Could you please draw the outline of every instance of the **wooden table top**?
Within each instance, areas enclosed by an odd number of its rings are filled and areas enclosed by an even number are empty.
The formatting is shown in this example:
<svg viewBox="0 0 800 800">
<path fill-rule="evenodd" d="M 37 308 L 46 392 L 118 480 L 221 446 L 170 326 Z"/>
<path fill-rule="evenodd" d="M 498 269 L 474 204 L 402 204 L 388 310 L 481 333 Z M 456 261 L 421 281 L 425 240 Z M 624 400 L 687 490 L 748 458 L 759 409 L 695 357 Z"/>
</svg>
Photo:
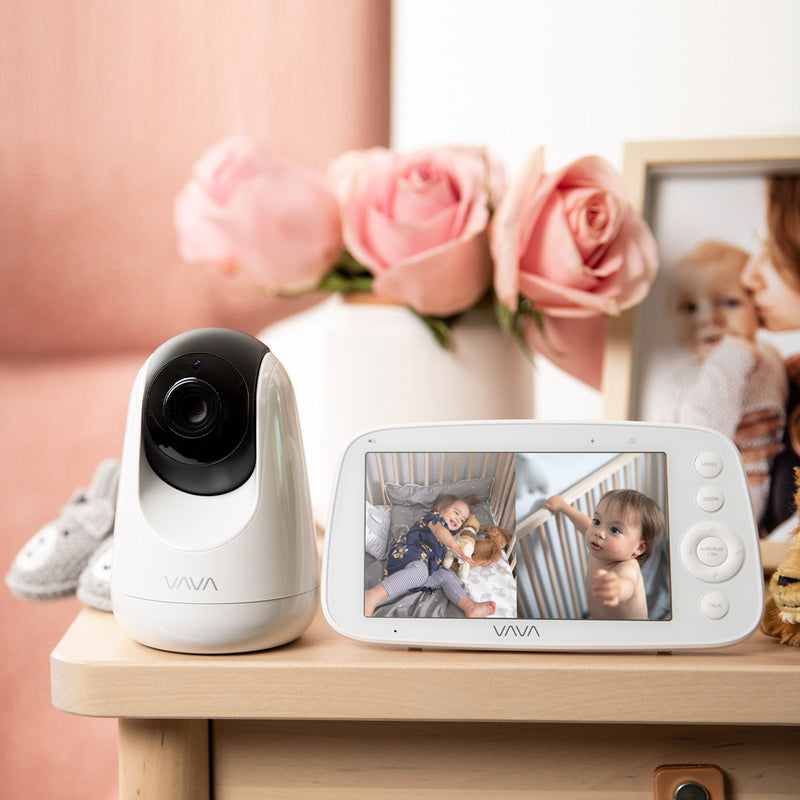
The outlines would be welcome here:
<svg viewBox="0 0 800 800">
<path fill-rule="evenodd" d="M 111 614 L 87 608 L 80 613 L 51 655 L 51 685 L 54 705 L 65 711 L 88 716 L 195 719 L 417 720 L 713 724 L 734 725 L 800 725 L 800 648 L 786 647 L 758 632 L 741 644 L 716 650 L 679 651 L 672 654 L 624 653 L 533 653 L 485 651 L 419 650 L 354 642 L 332 631 L 320 613 L 302 637 L 287 646 L 252 654 L 205 656 L 161 652 L 138 644 L 126 635 Z"/>
</svg>

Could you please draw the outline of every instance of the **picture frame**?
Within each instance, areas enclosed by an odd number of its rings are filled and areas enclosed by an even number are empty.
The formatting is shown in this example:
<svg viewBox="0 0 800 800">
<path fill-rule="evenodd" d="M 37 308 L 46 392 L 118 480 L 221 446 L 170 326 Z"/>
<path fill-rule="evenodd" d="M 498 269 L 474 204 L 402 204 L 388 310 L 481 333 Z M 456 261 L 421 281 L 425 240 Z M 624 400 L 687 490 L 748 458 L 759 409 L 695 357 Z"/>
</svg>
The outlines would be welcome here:
<svg viewBox="0 0 800 800">
<path fill-rule="evenodd" d="M 640 141 L 625 143 L 623 175 L 632 205 L 643 215 L 653 231 L 659 250 L 660 270 L 648 297 L 637 307 L 610 321 L 605 351 L 603 382 L 603 409 L 606 420 L 667 421 L 650 413 L 648 394 L 651 389 L 651 377 L 659 368 L 651 346 L 654 341 L 674 341 L 664 326 L 664 289 L 675 262 L 703 237 L 729 240 L 746 250 L 753 247 L 766 234 L 764 177 L 772 173 L 800 173 L 800 137 L 678 141 Z M 796 517 L 789 517 L 775 528 L 762 528 L 760 547 L 765 574 L 770 574 L 784 558 L 795 527 Z M 772 342 L 783 355 L 800 354 L 800 318 L 797 332 L 774 335 Z M 696 199 L 679 212 L 674 207 L 687 199 L 694 188 Z M 723 198 L 721 206 L 715 205 L 714 196 Z M 685 238 L 680 238 L 683 223 Z"/>
<path fill-rule="evenodd" d="M 756 247 L 756 231 L 763 230 L 763 217 L 758 217 L 764 203 L 762 187 L 764 176 L 776 172 L 800 172 L 800 137 L 651 141 L 636 141 L 625 143 L 623 175 L 631 204 L 643 215 L 653 231 L 659 248 L 660 269 L 650 293 L 640 305 L 610 320 L 605 348 L 602 390 L 604 419 L 654 421 L 648 418 L 649 373 L 659 368 L 650 362 L 652 341 L 665 339 L 663 296 L 669 273 L 682 252 L 688 252 L 702 237 L 731 240 L 745 249 Z M 694 192 L 697 200 L 686 208 L 676 209 L 675 205 Z M 715 207 L 710 201 L 715 196 L 723 196 L 723 206 Z M 682 223 L 688 228 L 684 240 L 679 236 Z"/>
</svg>

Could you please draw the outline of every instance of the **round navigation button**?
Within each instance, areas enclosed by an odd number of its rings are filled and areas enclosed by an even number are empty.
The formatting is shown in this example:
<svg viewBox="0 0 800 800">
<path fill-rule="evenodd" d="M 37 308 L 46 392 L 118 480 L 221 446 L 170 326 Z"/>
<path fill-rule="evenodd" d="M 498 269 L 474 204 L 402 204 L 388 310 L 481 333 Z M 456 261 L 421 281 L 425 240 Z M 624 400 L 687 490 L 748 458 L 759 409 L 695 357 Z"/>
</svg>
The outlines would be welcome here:
<svg viewBox="0 0 800 800">
<path fill-rule="evenodd" d="M 728 551 L 727 547 L 723 541 L 719 538 L 714 536 L 707 536 L 700 541 L 697 545 L 696 551 L 698 559 L 704 564 L 708 566 L 718 566 L 727 560 Z"/>
<path fill-rule="evenodd" d="M 700 600 L 700 608 L 703 615 L 710 619 L 720 619 L 727 615 L 730 608 L 730 602 L 726 596 L 718 592 L 711 592 L 702 596 Z"/>
<path fill-rule="evenodd" d="M 718 583 L 729 580 L 740 570 L 745 558 L 745 549 L 743 541 L 735 530 L 718 520 L 710 519 L 691 526 L 680 540 L 679 550 L 681 561 L 690 574 L 701 580 L 712 583 Z M 716 560 L 722 557 L 723 551 L 719 544 L 724 546 L 724 558 L 716 564 Z"/>
<path fill-rule="evenodd" d="M 723 464 L 721 457 L 716 453 L 712 451 L 702 451 L 696 457 L 694 461 L 694 469 L 700 476 L 710 479 L 717 477 L 722 472 Z"/>
<path fill-rule="evenodd" d="M 700 488 L 697 492 L 695 498 L 697 504 L 700 509 L 712 513 L 717 511 L 723 506 L 725 501 L 723 492 L 717 487 L 711 485 L 707 485 Z"/>
</svg>

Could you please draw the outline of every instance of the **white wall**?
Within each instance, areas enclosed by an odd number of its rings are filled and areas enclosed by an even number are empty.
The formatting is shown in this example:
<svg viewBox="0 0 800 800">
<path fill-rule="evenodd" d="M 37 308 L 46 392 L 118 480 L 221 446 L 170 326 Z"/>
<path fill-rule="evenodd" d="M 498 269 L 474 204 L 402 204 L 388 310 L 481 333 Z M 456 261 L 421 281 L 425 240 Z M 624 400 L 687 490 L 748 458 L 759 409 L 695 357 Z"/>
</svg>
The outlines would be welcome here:
<svg viewBox="0 0 800 800">
<path fill-rule="evenodd" d="M 463 142 L 489 145 L 501 156 L 512 176 L 532 149 L 544 143 L 548 168 L 556 168 L 582 155 L 599 154 L 621 169 L 625 141 L 646 140 L 781 136 L 800 134 L 800 2 L 791 0 L 394 0 L 392 144 L 401 151 L 429 145 Z M 543 418 L 594 418 L 602 415 L 601 397 L 539 359 L 536 382 L 536 415 Z"/>
</svg>

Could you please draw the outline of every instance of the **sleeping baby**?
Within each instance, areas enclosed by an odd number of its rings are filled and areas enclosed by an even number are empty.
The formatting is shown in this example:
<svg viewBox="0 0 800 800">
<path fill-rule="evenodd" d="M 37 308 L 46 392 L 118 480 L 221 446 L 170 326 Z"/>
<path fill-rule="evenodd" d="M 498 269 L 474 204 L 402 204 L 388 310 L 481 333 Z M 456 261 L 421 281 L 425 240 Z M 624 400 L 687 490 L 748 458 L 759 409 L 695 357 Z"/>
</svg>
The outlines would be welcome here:
<svg viewBox="0 0 800 800">
<path fill-rule="evenodd" d="M 493 601 L 477 602 L 470 598 L 461 582 L 451 570 L 442 568 L 442 562 L 448 549 L 460 560 L 472 566 L 474 562 L 456 543 L 453 532 L 460 529 L 470 513 L 470 507 L 467 501 L 454 495 L 444 494 L 438 497 L 431 512 L 427 513 L 411 527 L 407 533 L 396 541 L 389 554 L 383 580 L 365 592 L 365 616 L 372 616 L 378 604 L 386 599 L 407 591 L 441 588 L 449 601 L 463 611 L 467 617 L 488 617 L 496 611 L 496 605 Z"/>
</svg>

